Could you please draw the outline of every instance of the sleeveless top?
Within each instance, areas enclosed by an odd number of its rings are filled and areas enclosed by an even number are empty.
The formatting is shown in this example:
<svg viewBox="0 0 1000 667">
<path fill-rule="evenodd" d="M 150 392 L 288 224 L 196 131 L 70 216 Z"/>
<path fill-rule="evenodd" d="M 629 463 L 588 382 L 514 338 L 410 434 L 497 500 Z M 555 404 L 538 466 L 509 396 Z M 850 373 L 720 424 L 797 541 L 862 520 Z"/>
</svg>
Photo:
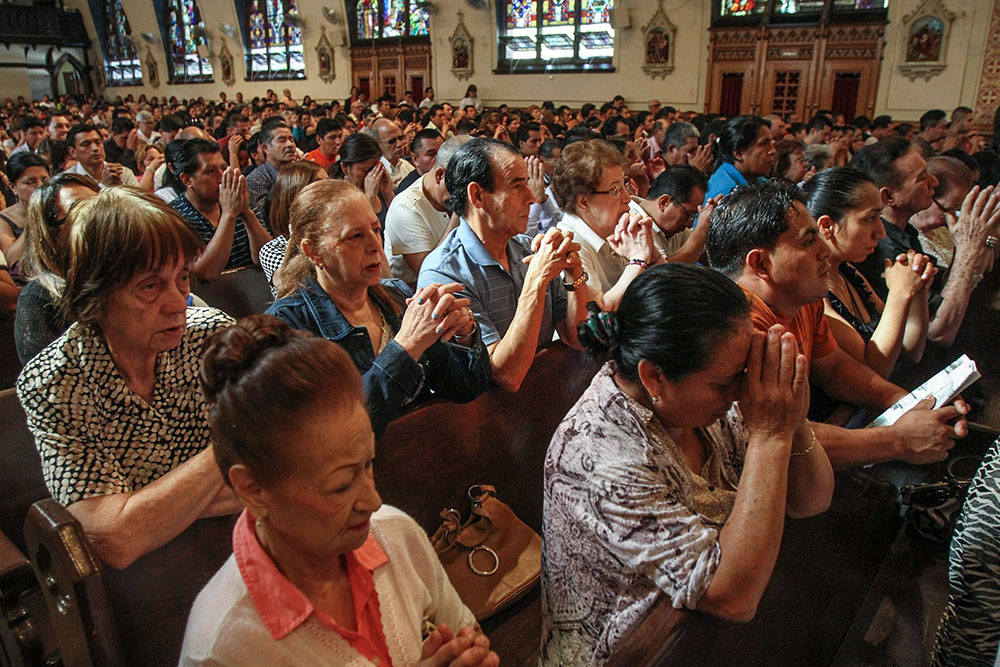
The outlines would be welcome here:
<svg viewBox="0 0 1000 667">
<path fill-rule="evenodd" d="M 870 319 L 866 323 L 834 294 L 832 290 L 828 291 L 827 297 L 834 310 L 842 317 L 859 333 L 866 343 L 870 340 L 880 321 L 880 314 L 875 303 L 872 289 L 865 279 L 855 267 L 845 261 L 840 268 L 840 275 L 844 277 L 846 283 L 859 294 L 863 305 L 870 315 Z"/>
<path fill-rule="evenodd" d="M 6 222 L 11 229 L 15 239 L 19 238 L 22 233 L 23 233 L 24 229 L 15 224 L 11 219 L 4 214 L 0 213 L 0 219 Z"/>
</svg>

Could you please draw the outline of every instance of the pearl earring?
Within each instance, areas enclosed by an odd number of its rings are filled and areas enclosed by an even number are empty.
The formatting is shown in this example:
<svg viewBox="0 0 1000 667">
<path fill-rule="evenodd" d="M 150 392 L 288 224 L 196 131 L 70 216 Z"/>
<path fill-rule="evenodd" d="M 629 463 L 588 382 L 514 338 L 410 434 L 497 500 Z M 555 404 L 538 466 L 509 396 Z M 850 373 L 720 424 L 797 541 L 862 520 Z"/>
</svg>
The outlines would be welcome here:
<svg viewBox="0 0 1000 667">
<path fill-rule="evenodd" d="M 659 396 L 651 396 L 651 401 L 653 405 L 656 405 L 660 403 L 661 399 Z"/>
</svg>

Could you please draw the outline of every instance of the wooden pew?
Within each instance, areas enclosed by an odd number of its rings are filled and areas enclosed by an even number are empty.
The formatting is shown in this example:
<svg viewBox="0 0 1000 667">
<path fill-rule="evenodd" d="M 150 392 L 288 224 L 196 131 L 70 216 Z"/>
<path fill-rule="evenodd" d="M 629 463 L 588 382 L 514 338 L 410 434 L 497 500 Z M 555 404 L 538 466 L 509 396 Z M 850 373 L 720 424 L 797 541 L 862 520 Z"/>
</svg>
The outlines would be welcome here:
<svg viewBox="0 0 1000 667">
<path fill-rule="evenodd" d="M 7 389 L 13 387 L 22 367 L 19 360 L 16 350 L 14 334 L 14 318 L 0 318 L 0 390 Z"/>
<path fill-rule="evenodd" d="M 4 534 L 0 532 L 0 618 L 0 665 L 12 667 L 26 667 L 42 664 L 46 659 L 42 628 L 38 626 L 47 620 L 43 604 L 39 606 L 38 586 L 30 564 L 26 557 Z"/>
<path fill-rule="evenodd" d="M 211 281 L 202 281 L 192 286 L 192 292 L 211 306 L 217 308 L 238 319 L 252 314 L 263 313 L 273 300 L 267 280 L 262 270 L 256 267 L 246 267 L 223 272 L 218 279 Z"/>
<path fill-rule="evenodd" d="M 0 491 L 0 531 L 10 539 L 19 550 L 25 550 L 22 528 L 28 510 L 33 503 L 50 495 L 43 479 L 40 458 L 34 443 L 34 439 L 27 427 L 26 418 L 14 389 L 0 391 Z"/>
<path fill-rule="evenodd" d="M 392 423 L 377 445 L 375 479 L 384 501 L 408 512 L 429 532 L 437 527 L 439 511 L 448 505 L 465 509 L 466 492 L 473 484 L 490 483 L 524 521 L 540 532 L 542 511 L 542 464 L 549 440 L 559 422 L 588 384 L 597 367 L 586 362 L 581 354 L 557 343 L 539 354 L 522 391 L 514 395 L 493 386 L 477 400 L 463 405 L 431 401 L 417 406 Z M 44 592 L 65 665 L 176 665 L 189 609 L 196 595 L 231 553 L 231 529 L 235 517 L 201 520 L 165 546 L 119 572 L 100 563 L 74 518 L 54 500 L 48 499 L 33 505 L 24 527 L 30 558 Z M 522 665 L 537 661 L 541 619 L 538 589 L 484 625 L 505 664 Z"/>
</svg>

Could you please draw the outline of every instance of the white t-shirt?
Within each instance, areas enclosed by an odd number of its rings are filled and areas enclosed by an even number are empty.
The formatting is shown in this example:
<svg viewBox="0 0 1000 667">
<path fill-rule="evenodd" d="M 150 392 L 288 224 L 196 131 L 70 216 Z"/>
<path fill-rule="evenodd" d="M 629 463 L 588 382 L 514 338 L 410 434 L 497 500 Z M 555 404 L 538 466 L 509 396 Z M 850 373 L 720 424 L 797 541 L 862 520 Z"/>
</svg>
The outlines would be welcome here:
<svg viewBox="0 0 1000 667">
<path fill-rule="evenodd" d="M 445 211 L 439 211 L 432 206 L 423 190 L 423 178 L 418 178 L 412 185 L 395 196 L 387 211 L 384 234 L 385 242 L 385 254 L 389 259 L 392 276 L 410 284 L 416 283 L 417 277 L 401 255 L 428 252 L 436 248 L 450 227 L 450 214 Z"/>
</svg>

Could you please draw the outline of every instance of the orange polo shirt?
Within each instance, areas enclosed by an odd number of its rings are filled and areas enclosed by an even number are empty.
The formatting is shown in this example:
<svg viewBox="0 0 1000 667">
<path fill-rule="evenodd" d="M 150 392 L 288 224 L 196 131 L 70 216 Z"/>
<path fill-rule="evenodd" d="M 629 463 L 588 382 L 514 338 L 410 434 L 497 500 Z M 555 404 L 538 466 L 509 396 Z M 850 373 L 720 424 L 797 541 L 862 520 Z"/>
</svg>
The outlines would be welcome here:
<svg viewBox="0 0 1000 667">
<path fill-rule="evenodd" d="M 766 333 L 773 324 L 781 324 L 786 330 L 795 334 L 800 352 L 806 356 L 811 365 L 813 358 L 820 358 L 834 351 L 838 346 L 824 315 L 824 308 L 822 300 L 803 306 L 790 318 L 784 317 L 775 312 L 755 293 L 744 287 L 743 291 L 747 294 L 750 300 L 751 318 L 755 329 Z"/>
<path fill-rule="evenodd" d="M 392 664 L 381 621 L 379 602 L 373 579 L 374 570 L 388 562 L 388 556 L 370 534 L 364 544 L 356 550 L 345 555 L 348 577 L 353 597 L 357 632 L 338 625 L 330 616 L 315 608 L 305 595 L 282 574 L 258 541 L 254 524 L 245 510 L 234 527 L 233 542 L 234 556 L 247 590 L 264 625 L 277 642 L 302 624 L 312 614 L 346 640 L 350 646 L 367 659 L 384 667 Z"/>
<path fill-rule="evenodd" d="M 326 170 L 330 166 L 336 163 L 339 156 L 336 156 L 332 159 L 327 158 L 325 154 L 318 148 L 317 148 L 305 154 L 305 159 L 316 163 Z"/>
</svg>

